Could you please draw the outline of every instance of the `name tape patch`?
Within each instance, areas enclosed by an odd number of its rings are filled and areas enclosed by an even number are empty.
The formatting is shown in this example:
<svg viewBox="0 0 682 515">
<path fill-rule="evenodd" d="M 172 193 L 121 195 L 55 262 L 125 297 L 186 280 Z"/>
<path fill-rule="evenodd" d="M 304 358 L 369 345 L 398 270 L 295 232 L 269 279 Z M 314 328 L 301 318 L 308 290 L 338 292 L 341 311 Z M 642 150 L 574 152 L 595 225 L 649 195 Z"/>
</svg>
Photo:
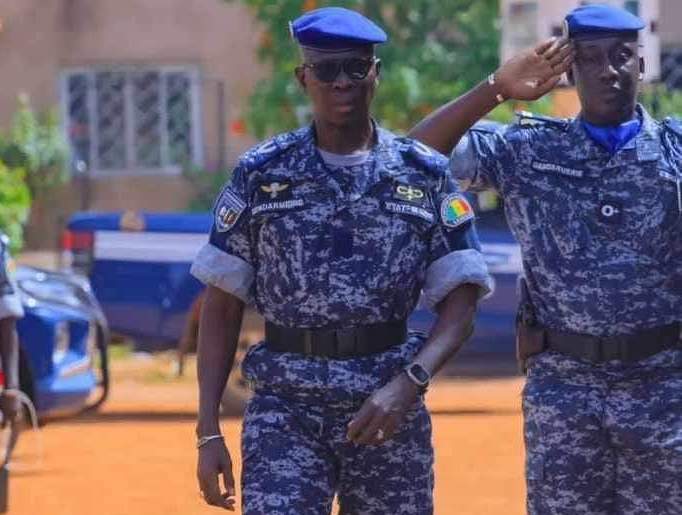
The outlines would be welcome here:
<svg viewBox="0 0 682 515">
<path fill-rule="evenodd" d="M 405 214 L 415 216 L 423 219 L 429 222 L 433 222 L 435 218 L 433 213 L 425 209 L 415 205 L 388 201 L 383 204 L 387 210 L 397 214 Z"/>
<path fill-rule="evenodd" d="M 265 212 L 288 210 L 299 208 L 304 206 L 304 200 L 299 198 L 290 200 L 267 202 L 259 204 L 253 207 L 252 214 L 255 215 Z"/>
<path fill-rule="evenodd" d="M 531 168 L 536 171 L 546 173 L 555 173 L 566 176 L 578 178 L 582 178 L 584 174 L 583 170 L 570 168 L 554 163 L 539 161 L 532 161 Z"/>
</svg>

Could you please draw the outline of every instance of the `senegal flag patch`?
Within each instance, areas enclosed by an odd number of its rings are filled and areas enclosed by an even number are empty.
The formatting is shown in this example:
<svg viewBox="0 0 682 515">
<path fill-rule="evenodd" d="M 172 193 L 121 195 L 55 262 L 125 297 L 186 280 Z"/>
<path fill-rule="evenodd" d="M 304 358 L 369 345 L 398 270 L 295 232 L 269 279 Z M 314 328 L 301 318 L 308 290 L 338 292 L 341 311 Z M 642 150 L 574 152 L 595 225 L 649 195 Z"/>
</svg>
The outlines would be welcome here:
<svg viewBox="0 0 682 515">
<path fill-rule="evenodd" d="M 474 218 L 474 211 L 464 196 L 460 194 L 449 194 L 442 202 L 440 212 L 443 224 L 448 227 L 455 228 Z"/>
</svg>

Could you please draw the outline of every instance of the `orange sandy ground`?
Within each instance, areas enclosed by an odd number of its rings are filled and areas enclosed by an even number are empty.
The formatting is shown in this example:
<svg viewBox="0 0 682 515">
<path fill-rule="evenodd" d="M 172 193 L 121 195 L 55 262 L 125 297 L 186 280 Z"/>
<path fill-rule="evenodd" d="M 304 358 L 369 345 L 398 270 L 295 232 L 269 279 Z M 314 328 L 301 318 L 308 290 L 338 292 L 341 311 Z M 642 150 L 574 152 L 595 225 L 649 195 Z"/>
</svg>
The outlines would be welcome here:
<svg viewBox="0 0 682 515">
<path fill-rule="evenodd" d="M 52 421 L 43 427 L 41 438 L 25 431 L 20 440 L 10 481 L 10 515 L 185 515 L 218 513 L 222 511 L 202 505 L 194 478 L 195 456 L 193 426 L 196 401 L 193 362 L 189 362 L 187 377 L 174 379 L 168 355 L 150 359 L 127 358 L 113 362 L 114 388 L 110 399 L 98 414 Z M 436 515 L 524 514 L 523 453 L 519 405 L 522 379 L 513 377 L 507 379 L 446 380 L 436 383 L 429 394 L 428 402 L 434 413 L 434 442 L 436 450 Z M 225 418 L 223 428 L 238 469 L 240 419 Z M 38 446 L 42 439 L 43 459 L 39 464 Z"/>
</svg>

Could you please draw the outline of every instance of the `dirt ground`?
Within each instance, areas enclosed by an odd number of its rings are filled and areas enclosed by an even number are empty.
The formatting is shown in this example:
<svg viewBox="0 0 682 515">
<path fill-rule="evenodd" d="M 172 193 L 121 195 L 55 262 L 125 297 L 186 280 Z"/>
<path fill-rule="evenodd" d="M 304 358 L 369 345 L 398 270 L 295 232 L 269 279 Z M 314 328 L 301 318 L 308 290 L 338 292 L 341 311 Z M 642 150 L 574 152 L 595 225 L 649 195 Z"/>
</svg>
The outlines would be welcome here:
<svg viewBox="0 0 682 515">
<path fill-rule="evenodd" d="M 220 512 L 202 504 L 194 478 L 195 455 L 193 430 L 196 400 L 193 363 L 189 363 L 187 377 L 174 379 L 169 354 L 153 357 L 121 356 L 113 362 L 114 387 L 110 399 L 98 414 L 49 421 L 39 435 L 26 432 L 21 437 L 11 473 L 9 513 L 20 515 L 196 515 Z M 520 405 L 521 378 L 441 380 L 429 392 L 428 402 L 433 413 L 436 460 L 436 514 L 444 515 L 522 514 L 524 493 Z M 239 418 L 226 417 L 222 425 L 235 461 L 239 467 Z"/>
</svg>

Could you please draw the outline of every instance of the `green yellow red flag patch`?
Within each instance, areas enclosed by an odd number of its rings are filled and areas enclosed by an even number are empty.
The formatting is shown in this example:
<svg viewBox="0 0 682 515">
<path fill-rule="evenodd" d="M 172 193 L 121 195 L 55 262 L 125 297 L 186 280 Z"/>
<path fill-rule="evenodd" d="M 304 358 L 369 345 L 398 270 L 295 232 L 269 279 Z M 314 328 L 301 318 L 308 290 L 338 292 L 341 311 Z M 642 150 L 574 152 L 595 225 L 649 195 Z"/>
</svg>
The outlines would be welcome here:
<svg viewBox="0 0 682 515">
<path fill-rule="evenodd" d="M 443 224 L 448 227 L 453 228 L 457 227 L 474 218 L 474 211 L 464 196 L 460 194 L 450 194 L 442 202 L 440 211 Z"/>
</svg>

